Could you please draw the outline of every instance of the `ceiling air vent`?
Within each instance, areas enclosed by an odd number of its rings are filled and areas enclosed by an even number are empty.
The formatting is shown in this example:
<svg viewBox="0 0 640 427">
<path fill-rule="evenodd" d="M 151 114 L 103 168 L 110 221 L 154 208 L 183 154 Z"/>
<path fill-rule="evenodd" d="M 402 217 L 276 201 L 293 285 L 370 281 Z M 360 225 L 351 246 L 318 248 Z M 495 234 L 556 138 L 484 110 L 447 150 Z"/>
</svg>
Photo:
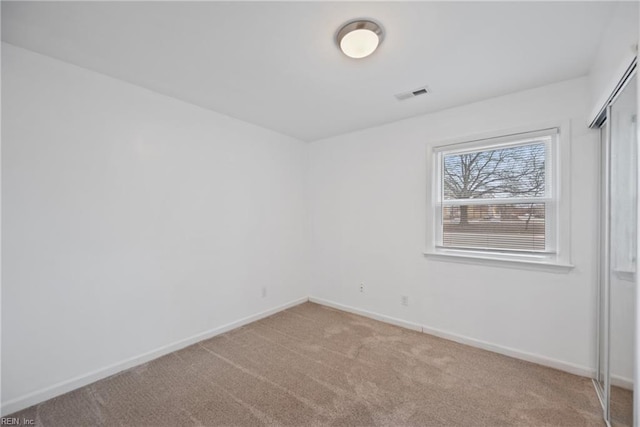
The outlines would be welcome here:
<svg viewBox="0 0 640 427">
<path fill-rule="evenodd" d="M 395 94 L 395 97 L 399 100 L 404 100 L 427 94 L 431 92 L 429 88 L 427 86 L 423 86 L 423 87 L 418 88 L 408 92 L 398 93 L 400 94 Z"/>
</svg>

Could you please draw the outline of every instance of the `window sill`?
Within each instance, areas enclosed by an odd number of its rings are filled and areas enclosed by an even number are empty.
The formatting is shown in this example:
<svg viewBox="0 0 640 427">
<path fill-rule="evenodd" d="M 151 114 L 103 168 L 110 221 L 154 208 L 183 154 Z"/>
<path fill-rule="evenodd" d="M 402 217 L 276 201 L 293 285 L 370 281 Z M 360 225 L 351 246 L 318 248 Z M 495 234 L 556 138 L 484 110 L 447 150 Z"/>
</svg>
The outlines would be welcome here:
<svg viewBox="0 0 640 427">
<path fill-rule="evenodd" d="M 443 250 L 441 251 L 427 251 L 423 253 L 426 257 L 441 261 L 454 262 L 480 265 L 543 271 L 558 273 L 567 273 L 573 269 L 574 265 L 554 261 L 546 259 L 536 260 L 537 259 L 511 257 L 500 254 L 488 254 L 468 253 L 465 251 Z"/>
</svg>

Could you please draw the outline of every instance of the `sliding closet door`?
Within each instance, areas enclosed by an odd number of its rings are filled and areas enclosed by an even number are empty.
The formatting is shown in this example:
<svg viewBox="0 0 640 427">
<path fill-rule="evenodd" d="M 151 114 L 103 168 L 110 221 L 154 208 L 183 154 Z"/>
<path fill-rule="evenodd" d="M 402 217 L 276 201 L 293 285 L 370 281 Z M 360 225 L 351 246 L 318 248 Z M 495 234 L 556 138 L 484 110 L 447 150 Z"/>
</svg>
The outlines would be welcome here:
<svg viewBox="0 0 640 427">
<path fill-rule="evenodd" d="M 609 138 L 609 129 L 608 122 L 604 122 L 600 130 L 601 152 L 601 185 L 600 192 L 601 196 L 600 215 L 601 220 L 600 229 L 600 270 L 598 302 L 597 359 L 596 380 L 598 393 L 603 402 L 603 407 L 608 400 L 608 384 L 605 384 L 605 375 L 608 370 L 609 342 L 608 325 L 609 311 L 609 288 L 608 284 L 609 272 L 608 264 L 609 260 L 608 250 L 609 234 L 609 178 L 610 158 L 608 138 Z M 605 388 L 607 389 L 607 397 L 604 392 Z"/>
<path fill-rule="evenodd" d="M 604 341 L 609 343 L 609 369 L 610 381 L 610 420 L 613 425 L 632 425 L 633 418 L 632 395 L 633 391 L 635 304 L 636 245 L 637 155 L 637 105 L 636 78 L 634 77 L 612 103 L 607 120 L 609 129 L 609 242 L 608 282 L 609 286 L 609 323 L 608 327 L 609 339 Z"/>
</svg>

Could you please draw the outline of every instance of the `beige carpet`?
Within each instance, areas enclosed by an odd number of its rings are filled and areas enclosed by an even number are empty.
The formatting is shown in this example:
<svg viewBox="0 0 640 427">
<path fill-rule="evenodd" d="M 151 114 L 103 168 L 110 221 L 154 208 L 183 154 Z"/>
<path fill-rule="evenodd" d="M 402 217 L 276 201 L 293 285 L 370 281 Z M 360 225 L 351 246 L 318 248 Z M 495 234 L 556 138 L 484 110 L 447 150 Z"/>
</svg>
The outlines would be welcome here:
<svg viewBox="0 0 640 427">
<path fill-rule="evenodd" d="M 613 427 L 628 427 L 632 426 L 633 420 L 633 395 L 631 391 L 617 387 L 612 387 L 611 392 L 611 406 L 610 410 L 611 418 L 611 423 Z"/>
<path fill-rule="evenodd" d="M 101 425 L 118 426 L 248 426 L 271 425 L 307 426 L 333 425 L 343 426 L 602 426 L 600 407 L 591 380 L 310 303 L 305 303 L 249 325 L 173 353 L 20 412 L 13 415 L 36 420 L 36 425 L 51 426 Z"/>
</svg>

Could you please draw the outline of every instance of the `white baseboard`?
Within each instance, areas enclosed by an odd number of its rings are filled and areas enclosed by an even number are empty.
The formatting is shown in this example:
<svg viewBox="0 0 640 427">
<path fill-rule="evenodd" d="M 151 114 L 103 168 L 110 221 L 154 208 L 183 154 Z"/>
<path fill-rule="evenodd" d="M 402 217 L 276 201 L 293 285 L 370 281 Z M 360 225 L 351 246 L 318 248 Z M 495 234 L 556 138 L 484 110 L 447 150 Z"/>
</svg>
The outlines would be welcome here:
<svg viewBox="0 0 640 427">
<path fill-rule="evenodd" d="M 345 305 L 317 297 L 310 296 L 309 301 L 340 310 L 356 314 L 405 328 L 417 331 L 422 332 L 422 326 L 418 324 L 392 317 L 368 311 Z"/>
<path fill-rule="evenodd" d="M 633 380 L 628 378 L 623 377 L 616 375 L 612 375 L 611 378 L 611 384 L 618 387 L 633 391 L 634 389 Z M 594 375 L 595 377 L 595 372 Z"/>
<path fill-rule="evenodd" d="M 530 362 L 549 367 L 580 376 L 591 378 L 595 377 L 595 370 L 591 368 L 515 349 L 472 338 L 430 327 L 361 309 L 320 298 L 310 296 L 309 301 L 334 308 L 402 327 L 432 335 L 452 341 Z M 611 380 L 613 385 L 627 389 L 633 390 L 633 380 L 613 375 Z"/>
<path fill-rule="evenodd" d="M 423 326 L 423 332 L 432 335 L 463 344 L 519 359 L 556 369 L 580 376 L 592 378 L 595 371 L 590 368 L 541 355 L 507 347 L 468 337 L 434 328 Z"/>
<path fill-rule="evenodd" d="M 304 297 L 264 311 L 215 328 L 192 336 L 173 343 L 94 371 L 53 385 L 2 403 L 0 412 L 0 416 L 5 416 L 63 394 L 125 370 L 150 361 L 193 344 L 213 337 L 277 313 L 291 307 L 307 302 L 308 298 Z"/>
<path fill-rule="evenodd" d="M 594 378 L 596 374 L 595 369 L 548 357 L 483 341 L 425 326 L 423 326 L 423 332 L 429 334 L 460 343 L 534 363 L 576 375 L 589 378 Z M 612 385 L 630 390 L 633 390 L 633 380 L 615 375 L 611 375 L 611 382 Z"/>
</svg>

